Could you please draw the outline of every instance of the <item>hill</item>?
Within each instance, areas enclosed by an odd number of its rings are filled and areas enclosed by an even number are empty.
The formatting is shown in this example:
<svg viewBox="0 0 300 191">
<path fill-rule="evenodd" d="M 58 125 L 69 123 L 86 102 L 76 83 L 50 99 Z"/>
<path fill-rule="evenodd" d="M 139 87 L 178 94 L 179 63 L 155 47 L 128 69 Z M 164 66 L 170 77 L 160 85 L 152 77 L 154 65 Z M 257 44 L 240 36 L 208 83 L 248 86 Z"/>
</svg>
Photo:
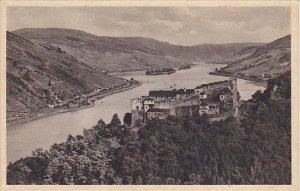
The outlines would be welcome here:
<svg viewBox="0 0 300 191">
<path fill-rule="evenodd" d="M 104 88 L 111 87 L 115 85 L 121 85 L 127 83 L 122 79 L 109 76 L 102 72 L 98 72 L 89 66 L 70 55 L 57 47 L 45 42 L 32 41 L 9 32 L 7 32 L 7 107 L 8 117 L 16 113 L 28 112 L 41 109 L 42 108 L 47 108 L 47 98 L 46 91 L 48 88 L 49 75 L 50 76 L 53 90 L 57 95 L 59 99 L 64 100 L 68 99 L 75 95 L 78 95 L 92 91 L 98 88 Z"/>
<path fill-rule="evenodd" d="M 148 38 L 136 37 L 109 37 L 93 35 L 82 31 L 70 29 L 48 28 L 31 28 L 13 31 L 18 35 L 34 41 L 46 42 L 61 48 L 69 54 L 81 61 L 86 63 L 90 66 L 99 70 L 114 71 L 132 70 L 143 69 L 171 67 L 178 67 L 186 64 L 186 62 L 201 61 L 208 61 L 227 58 L 236 52 L 246 47 L 256 45 L 252 43 L 213 44 L 204 44 L 192 46 L 184 46 L 176 45 Z"/>
<path fill-rule="evenodd" d="M 223 68 L 218 72 L 236 76 L 249 77 L 255 79 L 259 79 L 264 78 L 263 76 L 271 77 L 280 75 L 291 70 L 291 35 L 286 36 L 269 43 L 262 46 L 255 47 L 248 47 L 240 51 L 235 53 L 230 59 L 224 60 L 218 63 L 224 63 L 229 65 Z"/>
</svg>

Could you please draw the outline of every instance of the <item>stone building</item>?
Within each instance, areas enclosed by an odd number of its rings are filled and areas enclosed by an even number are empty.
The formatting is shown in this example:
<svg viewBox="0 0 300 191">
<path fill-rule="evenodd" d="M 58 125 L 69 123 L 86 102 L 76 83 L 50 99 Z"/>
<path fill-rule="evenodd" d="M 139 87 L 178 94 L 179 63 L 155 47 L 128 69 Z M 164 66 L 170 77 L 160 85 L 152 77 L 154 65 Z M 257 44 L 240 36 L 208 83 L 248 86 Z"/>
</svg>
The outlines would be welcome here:
<svg viewBox="0 0 300 191">
<path fill-rule="evenodd" d="M 162 90 L 158 91 L 149 91 L 149 93 L 148 97 L 149 97 L 156 100 L 157 101 L 175 101 L 176 97 L 176 93 L 175 90 L 168 91 Z"/>
<path fill-rule="evenodd" d="M 221 113 L 230 111 L 234 109 L 237 105 L 239 101 L 239 93 L 237 89 L 237 81 L 235 78 L 231 78 L 231 79 L 223 81 L 200 85 L 193 89 L 166 90 L 152 91 L 149 92 L 148 96 L 144 96 L 137 98 L 131 100 L 132 121 L 134 125 L 136 121 L 145 123 L 149 120 L 154 118 L 163 119 L 171 115 L 180 117 L 195 116 L 203 115 L 205 113 L 211 116 L 215 116 Z"/>
<path fill-rule="evenodd" d="M 185 89 L 180 89 L 175 91 L 176 95 L 176 100 L 182 100 L 190 98 L 194 95 L 195 95 L 195 89 L 189 89 L 183 88 Z"/>
<path fill-rule="evenodd" d="M 203 92 L 199 93 L 199 99 L 207 99 L 207 93 Z"/>
<path fill-rule="evenodd" d="M 199 116 L 199 105 L 191 105 L 187 106 L 179 106 L 175 108 L 175 116 L 180 117 L 184 117 Z"/>
<path fill-rule="evenodd" d="M 228 88 L 224 88 L 219 95 L 220 102 L 220 106 L 222 109 L 222 111 L 227 111 L 232 109 L 234 105 L 235 101 L 235 96 L 233 92 Z"/>
<path fill-rule="evenodd" d="M 150 98 L 147 98 L 143 99 L 143 102 L 144 112 L 147 112 L 148 110 L 149 109 L 154 108 L 154 99 Z"/>
<path fill-rule="evenodd" d="M 136 122 L 143 122 L 144 120 L 144 114 L 143 101 L 143 97 L 139 97 L 139 98 L 132 99 L 131 102 L 131 108 L 132 118 L 132 122 L 133 126 Z"/>
<path fill-rule="evenodd" d="M 199 104 L 199 113 L 200 115 L 207 114 L 208 114 L 209 106 L 206 102 L 202 101 L 204 102 L 201 102 L 200 106 Z"/>
<path fill-rule="evenodd" d="M 154 118 L 160 119 L 164 119 L 168 117 L 170 113 L 170 110 L 168 109 L 152 108 L 150 109 L 148 109 L 147 113 L 146 111 L 147 116 L 147 120 L 150 120 Z"/>
<path fill-rule="evenodd" d="M 231 78 L 228 80 L 216 82 L 205 84 L 200 85 L 195 88 L 195 92 L 196 94 L 200 94 L 202 92 L 209 93 L 217 89 L 229 88 L 233 91 L 236 91 L 237 87 L 237 79 L 235 78 Z"/>
<path fill-rule="evenodd" d="M 219 104 L 209 104 L 209 106 L 208 113 L 206 114 L 211 115 L 216 115 L 220 113 L 220 108 Z"/>
</svg>

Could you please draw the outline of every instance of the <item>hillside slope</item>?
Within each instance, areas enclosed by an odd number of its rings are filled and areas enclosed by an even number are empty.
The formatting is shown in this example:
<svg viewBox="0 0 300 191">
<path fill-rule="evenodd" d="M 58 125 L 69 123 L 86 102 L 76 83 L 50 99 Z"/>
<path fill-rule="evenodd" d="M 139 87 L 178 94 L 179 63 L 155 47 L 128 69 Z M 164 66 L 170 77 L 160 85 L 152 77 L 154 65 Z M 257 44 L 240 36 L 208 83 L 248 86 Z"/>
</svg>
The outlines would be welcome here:
<svg viewBox="0 0 300 191">
<path fill-rule="evenodd" d="M 291 35 L 286 35 L 288 36 L 283 37 L 265 45 L 251 48 L 249 47 L 238 52 L 233 55 L 229 60 L 225 60 L 224 63 L 228 64 L 226 67 L 222 68 L 220 72 L 223 73 L 230 74 L 238 76 L 242 76 L 255 78 L 259 78 L 263 75 L 267 75 L 270 76 L 275 75 L 279 75 L 291 70 Z"/>
<path fill-rule="evenodd" d="M 92 67 L 99 70 L 116 71 L 157 68 L 172 67 L 178 67 L 186 64 L 186 62 L 201 61 L 207 61 L 227 58 L 238 51 L 249 46 L 253 46 L 253 43 L 214 44 L 206 44 L 191 46 L 182 46 L 169 44 L 169 43 L 147 38 L 137 37 L 107 37 L 94 35 L 81 31 L 69 29 L 46 28 L 44 29 L 21 29 L 13 32 L 23 37 L 36 41 L 46 42 L 61 48 L 69 54 L 81 61 L 87 63 Z"/>
<path fill-rule="evenodd" d="M 110 87 L 116 84 L 120 85 L 126 83 L 124 80 L 106 75 L 104 73 L 95 71 L 89 66 L 63 51 L 59 48 L 44 42 L 33 42 L 9 32 L 7 32 L 7 106 L 8 116 L 14 113 L 37 110 L 46 107 L 46 99 L 47 101 L 46 91 L 48 88 L 49 75 L 50 76 L 53 90 L 57 95 L 59 99 L 64 100 L 76 95 L 89 92 L 98 88 L 103 88 Z"/>
</svg>

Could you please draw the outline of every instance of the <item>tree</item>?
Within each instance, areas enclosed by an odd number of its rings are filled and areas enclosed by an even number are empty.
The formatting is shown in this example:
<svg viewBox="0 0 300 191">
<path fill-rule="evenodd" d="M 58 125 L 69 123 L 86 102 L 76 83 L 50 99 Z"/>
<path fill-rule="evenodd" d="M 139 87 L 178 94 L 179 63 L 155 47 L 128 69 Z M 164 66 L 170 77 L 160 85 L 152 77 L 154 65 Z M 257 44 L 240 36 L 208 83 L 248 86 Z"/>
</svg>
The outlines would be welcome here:
<svg viewBox="0 0 300 191">
<path fill-rule="evenodd" d="M 256 93 L 252 95 L 252 100 L 253 102 L 257 102 L 263 100 L 264 100 L 264 95 L 261 90 L 256 91 L 258 92 L 254 92 Z"/>
<path fill-rule="evenodd" d="M 123 120 L 124 124 L 128 125 L 129 126 L 130 126 L 132 122 L 131 113 L 125 113 Z"/>
<path fill-rule="evenodd" d="M 101 118 L 97 123 L 100 125 L 106 125 L 106 124 Z"/>
<path fill-rule="evenodd" d="M 116 126 L 121 125 L 121 122 L 117 114 L 114 114 L 113 116 L 110 124 L 113 126 Z"/>
</svg>

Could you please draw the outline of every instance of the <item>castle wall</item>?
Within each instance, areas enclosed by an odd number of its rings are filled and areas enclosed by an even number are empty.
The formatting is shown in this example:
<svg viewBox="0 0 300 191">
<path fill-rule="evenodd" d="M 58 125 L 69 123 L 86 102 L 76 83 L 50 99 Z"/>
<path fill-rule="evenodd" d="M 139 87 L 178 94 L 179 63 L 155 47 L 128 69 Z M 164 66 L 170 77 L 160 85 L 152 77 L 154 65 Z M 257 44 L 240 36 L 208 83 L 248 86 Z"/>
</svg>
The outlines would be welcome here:
<svg viewBox="0 0 300 191">
<path fill-rule="evenodd" d="M 144 116 L 144 111 L 142 102 L 142 98 L 139 97 L 139 98 L 132 99 L 131 101 L 131 105 L 132 121 L 132 125 L 136 125 L 134 124 L 139 121 L 142 122 L 143 122 Z"/>
<path fill-rule="evenodd" d="M 143 108 L 142 99 L 143 98 L 134 98 L 136 99 L 132 99 L 131 102 L 131 109 L 134 110 L 141 110 Z"/>
<path fill-rule="evenodd" d="M 150 120 L 154 118 L 163 119 L 167 118 L 169 115 L 169 113 L 163 112 L 147 112 L 147 120 Z"/>
<path fill-rule="evenodd" d="M 195 106 L 197 105 L 193 106 L 179 107 L 177 107 L 175 108 L 175 112 L 177 117 L 183 117 L 194 116 L 198 116 L 199 114 L 199 106 Z"/>
<path fill-rule="evenodd" d="M 172 115 L 180 117 L 193 116 L 198 116 L 206 113 L 209 115 L 217 115 L 220 113 L 227 112 L 233 109 L 235 105 L 239 102 L 239 94 L 237 88 L 237 80 L 232 78 L 230 80 L 203 85 L 195 89 L 194 94 L 176 94 L 176 96 L 169 95 L 167 91 L 165 92 L 166 96 L 160 96 L 160 92 L 152 92 L 151 96 L 143 96 L 139 98 L 132 99 L 131 102 L 132 122 L 133 126 L 136 122 L 146 122 L 146 119 L 158 118 L 161 119 L 165 118 L 168 116 Z M 169 109 L 168 113 L 164 112 L 151 112 L 147 112 L 150 108 Z M 209 105 L 204 107 L 200 105 L 200 98 L 205 99 L 210 101 Z M 219 95 L 220 95 L 224 88 L 228 88 L 233 94 L 226 92 L 223 99 L 220 99 Z M 201 91 L 207 93 L 207 95 L 200 95 Z M 198 95 L 200 96 L 193 96 Z"/>
<path fill-rule="evenodd" d="M 211 90 L 225 88 L 227 87 L 234 91 L 238 90 L 237 89 L 237 80 L 236 78 L 232 78 L 226 81 L 214 83 L 203 85 L 202 87 L 198 88 L 195 89 L 195 93 L 198 94 L 200 94 L 202 92 L 210 92 Z"/>
<path fill-rule="evenodd" d="M 142 110 L 132 110 L 131 113 L 132 121 L 132 125 L 134 125 L 138 122 L 144 122 L 144 111 Z"/>
<path fill-rule="evenodd" d="M 155 101 L 154 106 L 154 108 L 167 109 L 173 108 L 175 103 L 176 102 L 166 101 Z"/>
</svg>

